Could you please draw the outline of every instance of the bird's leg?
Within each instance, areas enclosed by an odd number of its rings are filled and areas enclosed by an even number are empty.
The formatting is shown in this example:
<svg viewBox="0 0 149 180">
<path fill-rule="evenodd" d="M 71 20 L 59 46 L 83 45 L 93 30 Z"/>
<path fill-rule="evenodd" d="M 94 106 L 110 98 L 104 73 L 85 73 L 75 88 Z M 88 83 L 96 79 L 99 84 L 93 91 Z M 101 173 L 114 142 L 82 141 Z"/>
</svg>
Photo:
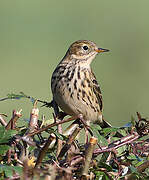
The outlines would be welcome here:
<svg viewBox="0 0 149 180">
<path fill-rule="evenodd" d="M 87 125 L 86 121 L 84 119 L 82 114 L 81 114 L 78 116 L 82 124 L 84 125 L 85 129 L 85 138 L 86 136 L 85 142 L 88 143 L 88 134 L 89 132 L 92 137 L 93 135 L 93 134 L 91 130 L 89 125 Z"/>
<path fill-rule="evenodd" d="M 52 106 L 54 110 L 55 116 L 58 117 L 59 111 L 59 109 L 57 104 L 53 99 L 52 104 Z"/>
<path fill-rule="evenodd" d="M 55 117 L 61 120 L 67 115 L 65 112 L 59 111 L 59 108 L 57 104 L 53 99 L 51 102 L 51 103 L 54 110 Z"/>
</svg>

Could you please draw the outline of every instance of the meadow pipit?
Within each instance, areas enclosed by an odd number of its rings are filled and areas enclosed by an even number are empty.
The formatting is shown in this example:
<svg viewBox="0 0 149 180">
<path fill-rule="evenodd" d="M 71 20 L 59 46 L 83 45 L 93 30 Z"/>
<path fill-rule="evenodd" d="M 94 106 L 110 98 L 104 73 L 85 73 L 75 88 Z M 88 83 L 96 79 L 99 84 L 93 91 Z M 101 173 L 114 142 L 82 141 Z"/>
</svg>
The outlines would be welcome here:
<svg viewBox="0 0 149 180">
<path fill-rule="evenodd" d="M 91 123 L 89 122 L 98 123 L 102 128 L 110 125 L 104 121 L 102 117 L 103 104 L 102 100 L 102 96 L 99 84 L 98 84 L 95 76 L 90 66 L 91 63 L 95 56 L 100 53 L 110 51 L 99 47 L 93 42 L 88 40 L 80 40 L 73 43 L 69 48 L 64 57 L 60 62 L 54 71 L 52 75 L 51 83 L 51 87 L 53 95 L 53 102 L 61 108 L 66 114 L 77 117 L 81 114 L 85 122 L 89 125 Z"/>
</svg>

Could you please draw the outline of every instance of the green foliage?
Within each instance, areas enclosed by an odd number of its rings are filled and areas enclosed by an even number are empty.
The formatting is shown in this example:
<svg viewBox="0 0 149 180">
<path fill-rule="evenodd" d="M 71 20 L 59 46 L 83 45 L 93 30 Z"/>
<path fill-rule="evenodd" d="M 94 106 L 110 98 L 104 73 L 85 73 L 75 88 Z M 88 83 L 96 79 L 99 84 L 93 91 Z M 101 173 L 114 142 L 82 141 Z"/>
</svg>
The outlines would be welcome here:
<svg viewBox="0 0 149 180">
<path fill-rule="evenodd" d="M 110 180 L 108 176 L 107 176 L 105 172 L 100 171 L 96 171 L 94 172 L 96 176 L 96 180 Z"/>
<path fill-rule="evenodd" d="M 12 147 L 9 146 L 9 142 L 10 138 L 14 136 L 14 134 L 15 136 L 17 131 L 13 130 L 5 130 L 5 128 L 1 126 L 0 129 L 0 155 L 4 155 L 7 151 L 8 150 Z"/>
<path fill-rule="evenodd" d="M 105 140 L 104 136 L 100 135 L 99 131 L 101 131 L 101 127 L 98 125 L 92 124 L 91 127 L 90 127 L 95 137 L 96 136 L 98 138 L 98 142 L 103 145 L 107 145 L 108 144 L 106 138 Z"/>
<path fill-rule="evenodd" d="M 45 119 L 44 123 L 36 113 L 29 121 L 32 119 L 38 127 L 30 127 L 30 123 L 28 123 L 27 127 L 24 126 L 20 128 L 15 124 L 17 130 L 6 130 L 4 126 L 0 126 L 0 179 L 4 179 L 8 177 L 14 177 L 16 174 L 21 177 L 22 173 L 29 177 L 35 178 L 36 164 L 38 167 L 38 178 L 44 177 L 48 174 L 51 177 L 52 172 L 63 178 L 65 174 L 79 179 L 81 176 L 82 169 L 87 159 L 86 155 L 91 147 L 88 149 L 90 143 L 80 143 L 80 140 L 76 141 L 71 134 L 71 136 L 66 137 L 58 132 L 56 127 L 49 128 L 50 121 Z M 139 125 L 140 120 L 133 118 L 131 122 L 119 128 L 114 127 L 106 128 L 102 128 L 97 125 L 91 125 L 90 129 L 92 132 L 94 137 L 97 137 L 98 141 L 98 146 L 96 145 L 93 151 L 91 161 L 89 165 L 88 174 L 92 172 L 95 180 L 109 180 L 117 178 L 119 180 L 126 177 L 132 177 L 136 179 L 148 179 L 149 173 L 147 165 L 141 173 L 138 168 L 148 161 L 147 155 L 148 153 L 148 126 L 146 126 L 148 120 L 142 118 L 141 121 L 141 128 Z M 9 94 L 7 98 L 12 99 L 31 98 L 23 93 L 18 94 Z M 57 155 L 58 149 L 58 142 L 62 142 L 62 148 L 60 148 L 60 152 L 61 156 Z M 115 135 L 119 132 L 125 137 L 121 138 Z M 22 170 L 24 165 L 27 167 L 26 171 Z M 55 134 L 55 143 L 53 140 L 54 136 L 50 135 Z M 34 110 L 38 107 L 33 106 Z M 138 139 L 135 139 L 136 135 Z M 18 162 L 19 164 L 21 167 L 18 166 Z"/>
<path fill-rule="evenodd" d="M 16 135 L 17 131 L 15 130 L 6 130 L 5 127 L 1 126 L 0 129 L 0 143 L 4 143 L 8 142 L 9 139 L 15 135 Z"/>
<path fill-rule="evenodd" d="M 10 148 L 10 146 L 6 145 L 0 145 L 0 155 L 4 155 Z"/>
<path fill-rule="evenodd" d="M 30 99 L 30 101 L 34 104 L 36 100 L 35 98 L 29 96 L 22 92 L 18 93 L 20 94 L 15 94 L 13 93 L 7 94 L 7 98 L 6 96 L 5 100 L 8 99 L 17 99 L 15 100 L 25 98 Z"/>
<path fill-rule="evenodd" d="M 1 176 L 1 179 L 4 179 L 4 177 L 13 177 L 11 176 L 15 173 L 22 174 L 22 167 L 18 167 L 17 165 L 17 167 L 13 166 L 3 165 L 0 164 L 0 174 L 4 176 Z"/>
</svg>

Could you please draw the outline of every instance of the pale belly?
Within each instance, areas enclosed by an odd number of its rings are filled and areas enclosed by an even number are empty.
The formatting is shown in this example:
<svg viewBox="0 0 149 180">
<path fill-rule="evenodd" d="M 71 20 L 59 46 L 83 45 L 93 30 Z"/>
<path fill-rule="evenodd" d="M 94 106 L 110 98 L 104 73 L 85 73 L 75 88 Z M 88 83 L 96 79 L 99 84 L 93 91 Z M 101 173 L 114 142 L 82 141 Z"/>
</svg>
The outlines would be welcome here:
<svg viewBox="0 0 149 180">
<path fill-rule="evenodd" d="M 91 122 L 95 123 L 96 122 L 100 123 L 101 121 L 102 123 L 102 116 L 101 112 L 97 111 L 96 111 L 95 107 L 93 110 L 93 104 L 92 106 L 89 102 L 85 102 L 80 98 L 82 97 L 78 98 L 77 93 L 78 92 L 73 89 L 71 93 L 70 92 L 68 87 L 63 84 L 62 88 L 57 88 L 56 92 L 53 92 L 53 97 L 56 102 L 61 109 L 66 113 L 69 115 L 74 116 L 79 116 L 81 113 L 83 116 L 84 120 L 86 120 L 88 125 Z M 72 96 L 71 94 L 72 92 Z"/>
</svg>

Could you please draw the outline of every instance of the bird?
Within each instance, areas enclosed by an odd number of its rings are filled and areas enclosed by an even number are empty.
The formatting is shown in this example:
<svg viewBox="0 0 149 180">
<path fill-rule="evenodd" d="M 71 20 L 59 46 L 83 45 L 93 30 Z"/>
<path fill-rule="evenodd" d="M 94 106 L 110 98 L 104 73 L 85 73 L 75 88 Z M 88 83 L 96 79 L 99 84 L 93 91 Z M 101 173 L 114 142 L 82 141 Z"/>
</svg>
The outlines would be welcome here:
<svg viewBox="0 0 149 180">
<path fill-rule="evenodd" d="M 100 48 L 93 42 L 89 40 L 78 40 L 71 44 L 66 53 L 55 69 L 52 75 L 51 82 L 51 88 L 53 96 L 53 102 L 57 110 L 59 106 L 61 110 L 68 115 L 76 117 L 82 116 L 84 121 L 88 126 L 92 123 L 98 124 L 102 127 L 110 127 L 110 124 L 104 120 L 103 115 L 103 100 L 101 90 L 93 71 L 91 67 L 92 62 L 98 54 L 109 51 L 108 49 Z"/>
</svg>

